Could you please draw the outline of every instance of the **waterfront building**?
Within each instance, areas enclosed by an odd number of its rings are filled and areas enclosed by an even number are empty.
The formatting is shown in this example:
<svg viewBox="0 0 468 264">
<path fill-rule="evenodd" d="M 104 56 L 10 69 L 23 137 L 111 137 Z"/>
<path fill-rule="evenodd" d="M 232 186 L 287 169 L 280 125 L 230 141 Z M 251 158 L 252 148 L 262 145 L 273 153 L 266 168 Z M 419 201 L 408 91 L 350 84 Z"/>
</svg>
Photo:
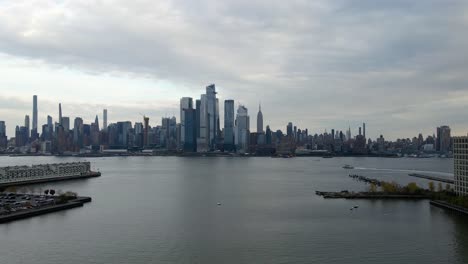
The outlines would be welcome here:
<svg viewBox="0 0 468 264">
<path fill-rule="evenodd" d="M 265 132 L 263 130 L 263 115 L 261 110 L 261 106 L 259 103 L 259 110 L 257 116 L 257 133 L 261 133 Z"/>
<path fill-rule="evenodd" d="M 455 191 L 458 195 L 467 196 L 468 194 L 468 136 L 464 136 L 460 137 L 453 137 L 454 157 L 454 171 Z"/>
<path fill-rule="evenodd" d="M 184 110 L 187 109 L 193 109 L 193 99 L 190 97 L 182 97 L 180 100 L 180 122 L 181 126 L 180 141 L 181 146 L 184 146 L 185 138 L 185 114 Z"/>
<path fill-rule="evenodd" d="M 234 122 L 235 124 L 234 115 L 234 100 L 225 100 L 224 107 L 224 150 L 228 151 L 232 151 L 235 150 L 234 129 Z"/>
<path fill-rule="evenodd" d="M 0 184 L 14 182 L 20 182 L 54 178 L 76 176 L 82 176 L 86 174 L 91 173 L 91 167 L 90 162 L 75 162 L 71 163 L 45 164 L 38 165 L 26 166 L 20 166 L 0 167 Z"/>
<path fill-rule="evenodd" d="M 236 120 L 236 124 L 235 143 L 239 152 L 243 153 L 246 152 L 249 146 L 250 128 L 250 119 L 248 114 L 248 110 L 245 106 L 241 105 L 239 105 L 237 112 Z"/>
</svg>

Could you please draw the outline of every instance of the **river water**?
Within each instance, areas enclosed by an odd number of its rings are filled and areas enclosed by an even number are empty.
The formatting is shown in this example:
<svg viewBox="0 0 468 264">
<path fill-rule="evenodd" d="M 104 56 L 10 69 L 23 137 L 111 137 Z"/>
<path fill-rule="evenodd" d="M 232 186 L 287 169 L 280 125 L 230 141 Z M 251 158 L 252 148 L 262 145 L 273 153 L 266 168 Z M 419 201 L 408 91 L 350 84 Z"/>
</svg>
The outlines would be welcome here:
<svg viewBox="0 0 468 264">
<path fill-rule="evenodd" d="M 66 263 L 270 263 L 468 263 L 468 218 L 429 205 L 428 201 L 325 200 L 315 195 L 315 191 L 366 190 L 366 185 L 348 178 L 349 172 L 405 184 L 412 181 L 427 187 L 428 180 L 409 177 L 408 172 L 415 171 L 447 176 L 453 172 L 452 159 L 337 158 L 327 159 L 310 157 L 286 159 L 263 158 L 157 157 L 106 157 L 87 159 L 95 170 L 99 169 L 103 174 L 98 178 L 29 186 L 28 190 L 37 191 L 48 188 L 65 191 L 75 191 L 80 195 L 93 197 L 93 202 L 78 208 L 0 225 L 0 263 L 33 263 L 37 264 Z M 79 158 L 36 157 L 0 157 L 0 166 L 32 164 L 84 160 Z M 346 164 L 356 166 L 355 170 L 346 170 L 341 167 Z M 349 210 L 354 205 L 360 206 L 357 210 Z"/>
</svg>

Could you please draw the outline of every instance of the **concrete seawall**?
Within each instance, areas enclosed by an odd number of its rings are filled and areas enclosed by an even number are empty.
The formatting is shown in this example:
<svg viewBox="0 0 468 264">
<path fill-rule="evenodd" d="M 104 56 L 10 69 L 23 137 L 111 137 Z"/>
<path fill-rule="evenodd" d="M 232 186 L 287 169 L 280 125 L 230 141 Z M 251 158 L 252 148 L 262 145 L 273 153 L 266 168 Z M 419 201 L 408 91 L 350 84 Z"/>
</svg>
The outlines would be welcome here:
<svg viewBox="0 0 468 264">
<path fill-rule="evenodd" d="M 429 202 L 431 203 L 430 204 L 434 206 L 450 210 L 467 215 L 468 215 L 468 209 L 455 205 L 442 201 L 437 200 L 433 200 Z"/>
<path fill-rule="evenodd" d="M 49 206 L 41 208 L 28 210 L 14 213 L 6 215 L 0 216 L 0 223 L 4 223 L 36 216 L 59 211 L 78 207 L 82 207 L 84 203 L 91 202 L 91 197 L 79 197 L 76 199 L 68 202 L 68 203 Z"/>
<path fill-rule="evenodd" d="M 0 188 L 4 188 L 14 186 L 26 185 L 33 184 L 44 183 L 49 182 L 62 181 L 78 179 L 97 177 L 101 176 L 101 172 L 91 172 L 83 175 L 69 176 L 67 176 L 50 178 L 36 179 L 21 181 L 12 182 L 4 183 L 0 183 Z"/>
</svg>

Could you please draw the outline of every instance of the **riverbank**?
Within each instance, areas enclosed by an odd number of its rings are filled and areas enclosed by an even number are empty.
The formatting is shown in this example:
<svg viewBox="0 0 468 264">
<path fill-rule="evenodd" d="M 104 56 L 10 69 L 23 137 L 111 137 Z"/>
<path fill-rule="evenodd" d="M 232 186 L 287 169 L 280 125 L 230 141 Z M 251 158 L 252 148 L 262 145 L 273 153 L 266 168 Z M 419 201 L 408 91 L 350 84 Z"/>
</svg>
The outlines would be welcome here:
<svg viewBox="0 0 468 264">
<path fill-rule="evenodd" d="M 393 194 L 381 193 L 359 192 L 349 192 L 345 191 L 337 192 L 326 192 L 316 191 L 316 194 L 326 199 L 430 199 L 431 197 L 427 195 L 414 194 Z"/>
<path fill-rule="evenodd" d="M 0 215 L 0 223 L 5 223 L 18 220 L 32 217 L 50 213 L 65 210 L 83 206 L 84 204 L 92 201 L 91 197 L 77 197 L 76 199 L 70 200 L 63 204 L 50 205 L 38 208 L 30 209 L 23 211 L 10 213 L 6 215 Z"/>
<path fill-rule="evenodd" d="M 446 209 L 468 215 L 468 208 L 466 208 L 449 203 L 441 200 L 434 200 L 430 201 L 430 204 L 434 206 Z"/>
</svg>

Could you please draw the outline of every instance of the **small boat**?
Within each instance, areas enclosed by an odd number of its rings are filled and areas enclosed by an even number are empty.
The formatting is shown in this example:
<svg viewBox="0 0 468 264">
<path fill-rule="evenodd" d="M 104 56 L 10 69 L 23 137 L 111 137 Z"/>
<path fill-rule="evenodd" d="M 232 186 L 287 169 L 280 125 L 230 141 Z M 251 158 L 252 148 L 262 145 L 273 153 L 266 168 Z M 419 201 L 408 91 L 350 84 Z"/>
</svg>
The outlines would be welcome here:
<svg viewBox="0 0 468 264">
<path fill-rule="evenodd" d="M 350 165 L 346 165 L 342 167 L 345 169 L 354 169 L 354 167 Z"/>
<path fill-rule="evenodd" d="M 356 204 L 353 208 L 357 209 L 358 208 L 360 207 L 357 205 Z"/>
<path fill-rule="evenodd" d="M 222 205 L 220 204 L 222 203 L 217 203 L 218 206 Z"/>
</svg>

